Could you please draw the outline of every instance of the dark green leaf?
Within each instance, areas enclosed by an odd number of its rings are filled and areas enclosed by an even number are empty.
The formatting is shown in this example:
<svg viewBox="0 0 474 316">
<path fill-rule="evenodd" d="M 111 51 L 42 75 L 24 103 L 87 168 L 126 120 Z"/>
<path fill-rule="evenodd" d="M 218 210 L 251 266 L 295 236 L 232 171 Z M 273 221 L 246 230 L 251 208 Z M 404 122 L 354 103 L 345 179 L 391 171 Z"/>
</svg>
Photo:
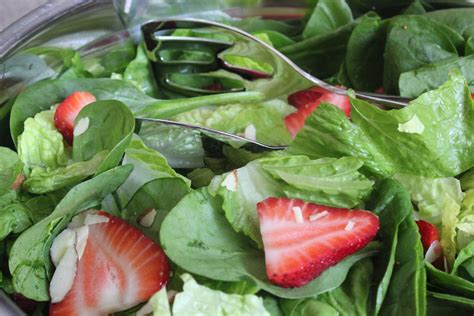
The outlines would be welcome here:
<svg viewBox="0 0 474 316">
<path fill-rule="evenodd" d="M 474 283 L 462 278 L 452 274 L 449 274 L 434 267 L 430 264 L 426 262 L 426 269 L 429 283 L 434 285 L 451 293 L 453 293 L 474 299 Z"/>
<path fill-rule="evenodd" d="M 158 95 L 158 89 L 151 68 L 151 66 L 146 55 L 146 52 L 141 44 L 137 49 L 137 54 L 134 60 L 130 62 L 124 72 L 123 77 L 125 81 L 129 81 L 133 84 L 143 92 L 150 96 L 155 97 Z"/>
<path fill-rule="evenodd" d="M 237 281 L 249 278 L 266 291 L 279 297 L 290 298 L 299 298 L 310 297 L 334 289 L 344 281 L 349 270 L 356 262 L 375 253 L 378 245 L 372 244 L 327 270 L 317 278 L 303 287 L 291 289 L 285 289 L 271 284 L 266 277 L 263 252 L 254 249 L 243 235 L 238 234 L 231 228 L 222 212 L 221 202 L 218 197 L 212 197 L 204 188 L 185 196 L 164 220 L 160 234 L 160 238 L 164 249 L 171 260 L 187 271 L 213 279 L 223 281 Z"/>
<path fill-rule="evenodd" d="M 464 57 L 456 57 L 452 59 L 445 60 L 428 65 L 422 67 L 408 72 L 402 73 L 399 80 L 399 85 L 400 95 L 404 97 L 413 98 L 417 97 L 423 93 L 436 89 L 448 80 L 450 73 L 454 70 L 459 70 L 466 79 L 472 93 L 474 93 L 474 55 Z"/>
<path fill-rule="evenodd" d="M 455 9 L 438 10 L 426 14 L 427 17 L 445 25 L 456 30 L 458 33 L 463 35 L 466 39 L 474 35 L 474 8 L 457 8 Z"/>
<path fill-rule="evenodd" d="M 471 299 L 459 296 L 449 294 L 430 292 L 427 294 L 431 297 L 444 302 L 446 305 L 458 307 L 456 308 L 460 309 L 456 311 L 456 315 L 460 315 L 458 313 L 459 310 L 463 311 L 467 311 L 474 312 L 474 299 Z"/>
<path fill-rule="evenodd" d="M 429 64 L 457 56 L 457 52 L 456 47 L 453 43 L 453 38 L 452 34 L 448 34 L 447 27 L 423 16 L 400 16 L 392 20 L 390 24 L 385 47 L 384 60 L 384 88 L 387 93 L 398 93 L 398 82 L 399 78 L 402 73 L 416 69 Z"/>
<path fill-rule="evenodd" d="M 111 194 L 122 184 L 132 171 L 132 166 L 121 166 L 105 172 L 94 178 L 78 185 L 72 189 L 67 194 L 56 207 L 53 213 L 25 231 L 15 242 L 10 253 L 9 264 L 9 269 L 13 277 L 13 283 L 16 291 L 28 298 L 39 301 L 49 301 L 48 287 L 52 275 L 52 267 L 49 256 L 49 249 L 55 237 L 69 222 L 73 216 L 85 210 L 98 206 L 107 194 Z"/>
<path fill-rule="evenodd" d="M 465 48 L 465 53 L 464 51 L 465 56 L 473 55 L 474 53 L 474 36 L 470 36 L 466 41 Z"/>
<path fill-rule="evenodd" d="M 470 243 L 459 252 L 454 263 L 451 273 L 452 274 L 459 276 L 474 283 L 474 241 Z"/>
<path fill-rule="evenodd" d="M 308 38 L 313 36 L 317 36 L 327 34 L 344 25 L 351 23 L 353 19 L 351 10 L 344 0 L 319 0 L 314 8 L 312 13 L 303 31 L 303 38 Z"/>
</svg>

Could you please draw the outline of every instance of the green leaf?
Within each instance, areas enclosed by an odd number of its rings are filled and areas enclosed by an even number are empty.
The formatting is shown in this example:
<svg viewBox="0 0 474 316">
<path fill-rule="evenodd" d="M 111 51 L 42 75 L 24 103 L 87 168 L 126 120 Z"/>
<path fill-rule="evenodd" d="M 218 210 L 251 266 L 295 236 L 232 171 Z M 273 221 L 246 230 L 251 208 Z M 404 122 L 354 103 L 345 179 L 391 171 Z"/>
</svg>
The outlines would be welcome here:
<svg viewBox="0 0 474 316">
<path fill-rule="evenodd" d="M 453 270 L 452 268 L 451 274 L 456 275 L 472 282 L 474 282 L 474 241 L 471 242 L 459 252 L 453 265 Z"/>
<path fill-rule="evenodd" d="M 462 278 L 452 274 L 447 273 L 438 269 L 434 267 L 430 264 L 426 262 L 425 264 L 429 283 L 434 285 L 451 293 L 461 295 L 469 298 L 474 299 L 474 283 Z"/>
<path fill-rule="evenodd" d="M 71 189 L 56 207 L 54 211 L 50 215 L 34 225 L 20 235 L 13 245 L 10 253 L 9 264 L 9 269 L 13 277 L 14 290 L 28 298 L 39 301 L 49 301 L 48 285 L 52 275 L 52 267 L 49 256 L 49 250 L 53 240 L 58 233 L 68 224 L 71 218 L 82 211 L 98 206 L 105 196 L 112 193 L 122 184 L 132 171 L 132 166 L 121 166 L 105 172 L 98 176 L 92 179 L 82 183 Z"/>
<path fill-rule="evenodd" d="M 412 200 L 417 207 L 419 217 L 424 220 L 436 225 L 441 224 L 442 212 L 446 205 L 446 199 L 449 198 L 459 205 L 462 203 L 463 197 L 459 180 L 453 177 L 447 178 L 433 178 L 403 174 L 395 174 L 393 178 L 401 183 L 410 194 Z"/>
<path fill-rule="evenodd" d="M 82 78 L 83 79 L 55 80 L 48 80 L 39 82 L 29 87 L 20 94 L 16 99 L 11 112 L 10 124 L 10 128 L 13 140 L 16 142 L 18 137 L 23 131 L 24 122 L 27 118 L 32 117 L 38 112 L 49 109 L 53 105 L 61 102 L 72 93 L 76 91 L 87 91 L 93 94 L 99 100 L 114 100 L 119 101 L 125 104 L 135 116 L 158 118 L 169 118 L 181 113 L 204 106 L 213 105 L 221 105 L 235 103 L 244 103 L 248 102 L 253 103 L 261 101 L 264 96 L 258 92 L 252 92 L 230 93 L 184 99 L 172 100 L 160 100 L 149 97 L 131 84 L 122 80 Z"/>
<path fill-rule="evenodd" d="M 350 8 L 344 0 L 319 0 L 316 5 L 303 31 L 303 38 L 308 38 L 313 36 L 324 35 L 340 27 L 350 23 L 353 21 L 352 13 Z"/>
<path fill-rule="evenodd" d="M 342 285 L 331 291 L 323 293 L 314 298 L 296 301 L 285 301 L 282 303 L 286 308 L 292 310 L 286 313 L 290 315 L 326 315 L 326 313 L 338 315 L 346 315 L 351 316 L 362 315 L 368 315 L 368 304 L 370 288 L 372 282 L 373 270 L 374 268 L 371 259 L 367 258 L 356 263 L 351 269 L 346 279 Z"/>
<path fill-rule="evenodd" d="M 387 179 L 381 183 L 368 202 L 368 208 L 379 216 L 381 227 L 380 231 L 384 244 L 375 267 L 375 280 L 376 284 L 374 314 L 391 314 L 424 315 L 426 299 L 426 277 L 423 265 L 424 255 L 417 226 L 411 216 L 412 208 L 409 195 L 399 183 L 391 179 Z"/>
<path fill-rule="evenodd" d="M 474 35 L 473 35 L 466 40 L 465 49 L 464 55 L 466 56 L 473 55 L 474 53 Z"/>
<path fill-rule="evenodd" d="M 398 93 L 398 82 L 399 78 L 402 73 L 416 69 L 429 64 L 457 56 L 456 46 L 452 43 L 452 38 L 446 29 L 447 27 L 423 16 L 416 15 L 410 16 L 399 16 L 392 20 L 390 24 L 385 47 L 384 60 L 384 88 L 387 93 Z"/>
<path fill-rule="evenodd" d="M 446 305 L 456 306 L 456 315 L 460 315 L 461 312 L 471 311 L 471 315 L 474 310 L 474 299 L 471 299 L 459 296 L 448 294 L 442 293 L 428 292 L 428 295 L 431 297 L 441 301 Z"/>
<path fill-rule="evenodd" d="M 160 238 L 164 249 L 168 257 L 175 263 L 187 271 L 213 279 L 223 281 L 237 281 L 249 278 L 264 290 L 279 297 L 290 298 L 301 298 L 310 297 L 336 288 L 344 281 L 349 270 L 355 263 L 364 258 L 372 255 L 377 251 L 378 245 L 372 244 L 327 270 L 317 278 L 303 287 L 290 289 L 286 289 L 270 284 L 266 276 L 265 270 L 264 253 L 252 247 L 247 239 L 242 235 L 237 233 L 231 228 L 222 211 L 220 198 L 211 196 L 206 189 L 200 189 L 189 194 L 181 200 L 165 219 L 160 232 Z"/>
<path fill-rule="evenodd" d="M 89 177 L 95 174 L 97 170 L 107 156 L 107 152 L 104 151 L 97 154 L 89 160 L 73 163 L 65 167 L 60 167 L 51 171 L 41 168 L 33 168 L 27 179 L 23 182 L 22 187 L 30 193 L 41 194 L 55 191 L 62 188 L 66 188 L 77 184 Z"/>
<path fill-rule="evenodd" d="M 295 43 L 296 42 L 292 39 L 283 34 L 276 31 L 270 30 L 264 30 L 266 31 L 262 31 L 254 33 L 252 35 L 269 44 L 278 49 L 285 46 L 290 45 Z"/>
<path fill-rule="evenodd" d="M 364 91 L 373 91 L 382 86 L 383 80 L 383 55 L 388 24 L 386 21 L 382 22 L 379 16 L 366 16 L 361 19 L 359 24 L 355 27 L 349 39 L 347 46 L 347 51 L 345 59 L 346 71 L 353 88 Z"/>
<path fill-rule="evenodd" d="M 264 308 L 262 297 L 251 295 L 227 294 L 223 292 L 210 289 L 197 283 L 189 274 L 184 274 L 180 277 L 184 280 L 183 292 L 178 293 L 175 297 L 173 305 L 173 315 L 177 316 L 198 315 L 209 316 L 242 315 L 254 315 L 271 316 Z"/>
<path fill-rule="evenodd" d="M 464 57 L 457 57 L 430 64 L 414 70 L 402 73 L 399 80 L 399 85 L 400 95 L 404 97 L 413 98 L 417 97 L 423 93 L 437 88 L 447 81 L 450 73 L 454 70 L 459 70 L 466 79 L 471 91 L 474 92 L 474 55 Z"/>
<path fill-rule="evenodd" d="M 450 9 L 433 11 L 426 14 L 427 17 L 454 29 L 466 39 L 474 35 L 474 21 L 472 17 L 474 13 L 474 8 L 458 8 L 454 9 Z"/>
<path fill-rule="evenodd" d="M 269 76 L 273 75 L 274 71 L 272 66 L 267 63 L 253 59 L 249 57 L 242 56 L 230 54 L 222 54 L 222 59 L 227 63 L 233 67 L 245 69 L 259 72 Z"/>
<path fill-rule="evenodd" d="M 359 204 L 369 194 L 372 189 L 373 182 L 368 179 L 359 172 L 363 164 L 360 160 L 352 157 L 344 157 L 339 159 L 327 158 L 312 160 L 305 156 L 282 156 L 284 157 L 266 158 L 260 159 L 259 162 L 265 171 L 269 172 L 274 178 L 284 181 L 287 185 L 283 188 L 288 198 L 297 198 L 312 202 L 329 206 L 351 208 Z"/>
<path fill-rule="evenodd" d="M 146 55 L 143 45 L 139 45 L 137 49 L 137 53 L 135 59 L 130 62 L 124 72 L 123 77 L 124 80 L 130 82 L 143 92 L 148 95 L 154 97 L 158 96 L 158 90 L 151 68 L 151 66 Z"/>
<path fill-rule="evenodd" d="M 75 161 L 86 161 L 90 159 L 101 152 L 106 150 L 110 152 L 97 169 L 97 174 L 112 168 L 118 165 L 126 148 L 130 142 L 135 126 L 135 118 L 126 105 L 118 101 L 108 100 L 106 101 L 99 101 L 88 105 L 81 110 L 75 120 L 76 127 L 82 124 L 86 130 L 81 133 L 74 136 L 73 157 Z"/>
<path fill-rule="evenodd" d="M 148 123 L 144 122 L 141 127 L 139 134 L 145 144 L 149 147 L 161 153 L 173 168 L 183 168 L 190 169 L 204 166 L 204 151 L 200 132 L 194 130 L 154 123 Z"/>
<path fill-rule="evenodd" d="M 23 169 L 23 165 L 19 159 L 17 153 L 8 148 L 0 147 L 0 196 L 4 195 L 10 191 L 13 184 Z"/>
<path fill-rule="evenodd" d="M 442 224 L 441 233 L 441 238 L 440 243 L 442 247 L 444 256 L 446 260 L 449 271 L 452 268 L 455 258 L 457 252 L 456 239 L 456 228 L 459 220 L 458 216 L 460 212 L 461 205 L 457 203 L 454 199 L 449 196 L 445 196 L 444 202 L 445 202 L 441 211 L 441 220 Z"/>
<path fill-rule="evenodd" d="M 28 118 L 24 123 L 24 129 L 22 134 L 18 138 L 18 155 L 20 159 L 25 165 L 28 168 L 40 167 L 49 170 L 53 170 L 66 165 L 70 159 L 66 148 L 64 144 L 62 135 L 57 130 L 54 123 L 54 110 L 46 110 L 38 113 L 32 118 Z"/>
</svg>

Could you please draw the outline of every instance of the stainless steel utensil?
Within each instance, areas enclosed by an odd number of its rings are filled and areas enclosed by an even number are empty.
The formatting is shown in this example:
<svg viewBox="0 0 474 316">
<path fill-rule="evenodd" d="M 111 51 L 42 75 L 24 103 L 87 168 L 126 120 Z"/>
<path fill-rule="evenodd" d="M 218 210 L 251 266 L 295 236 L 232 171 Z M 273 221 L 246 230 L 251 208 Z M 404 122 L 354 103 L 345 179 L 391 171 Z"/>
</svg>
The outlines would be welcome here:
<svg viewBox="0 0 474 316">
<path fill-rule="evenodd" d="M 250 58 L 258 51 L 258 56 L 265 56 L 260 60 L 271 65 L 274 71 L 271 77 L 260 80 L 256 80 L 246 87 L 250 90 L 258 85 L 258 90 L 265 93 L 269 98 L 276 97 L 305 89 L 312 86 L 318 86 L 337 94 L 347 94 L 348 90 L 333 86 L 307 73 L 276 49 L 252 35 L 237 28 L 223 24 L 199 19 L 184 18 L 182 19 L 166 19 L 149 22 L 141 26 L 148 57 L 154 64 L 158 73 L 167 67 L 175 67 L 175 72 L 194 74 L 200 71 L 199 66 L 205 71 L 217 70 L 216 66 L 219 53 L 230 48 L 235 54 Z M 201 50 L 207 45 L 219 48 L 209 50 L 218 56 L 203 66 L 195 60 L 165 60 L 162 53 L 175 45 L 186 45 L 191 49 Z M 384 95 L 375 93 L 359 92 L 355 91 L 355 96 L 366 101 L 392 108 L 401 108 L 407 105 L 409 100 L 398 96 Z M 186 36 L 177 36 L 173 35 L 175 31 L 181 29 L 210 30 L 233 39 L 232 43 L 225 41 L 206 38 Z M 165 72 L 164 78 L 159 78 L 168 85 L 171 83 L 169 75 L 173 70 Z M 285 87 L 282 91 L 281 80 L 285 80 Z M 223 92 L 227 92 L 225 88 Z"/>
</svg>

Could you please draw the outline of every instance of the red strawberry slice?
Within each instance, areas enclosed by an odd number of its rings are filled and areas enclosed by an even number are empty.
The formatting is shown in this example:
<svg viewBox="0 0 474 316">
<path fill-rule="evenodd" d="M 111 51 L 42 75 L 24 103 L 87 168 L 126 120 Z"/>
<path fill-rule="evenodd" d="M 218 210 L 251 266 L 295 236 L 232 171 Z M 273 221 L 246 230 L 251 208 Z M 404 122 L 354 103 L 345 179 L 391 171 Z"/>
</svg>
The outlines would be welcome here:
<svg viewBox="0 0 474 316">
<path fill-rule="evenodd" d="M 82 256 L 78 261 L 76 274 L 72 288 L 61 302 L 50 305 L 50 315 L 103 315 L 127 309 L 147 300 L 167 283 L 169 276 L 169 268 L 167 260 L 161 248 L 140 231 L 124 221 L 103 212 L 98 214 L 108 217 L 110 221 L 89 225 L 89 232 L 85 248 Z"/>
<path fill-rule="evenodd" d="M 295 199 L 279 198 L 269 198 L 257 204 L 257 208 L 264 247 L 267 276 L 271 282 L 285 288 L 302 286 L 314 279 L 324 271 L 367 245 L 375 236 L 379 228 L 379 221 L 377 216 L 370 212 L 362 210 L 351 210 L 314 204 Z"/>
<path fill-rule="evenodd" d="M 443 252 L 440 242 L 440 238 L 439 233 L 435 225 L 428 222 L 419 219 L 416 223 L 418 227 L 425 255 L 425 260 L 433 264 L 440 269 L 444 269 L 444 265 Z"/>
<path fill-rule="evenodd" d="M 297 108 L 296 112 L 292 113 L 285 117 L 285 124 L 288 130 L 293 137 L 303 128 L 306 119 L 322 102 L 330 103 L 342 109 L 349 118 L 351 109 L 349 96 L 332 93 L 320 87 L 315 87 L 308 90 L 299 91 L 292 94 L 288 97 L 288 102 Z"/>
<path fill-rule="evenodd" d="M 58 130 L 69 144 L 72 144 L 73 138 L 74 122 L 81 109 L 87 105 L 96 101 L 96 97 L 89 92 L 77 91 L 67 97 L 57 108 L 54 117 L 55 125 Z"/>
</svg>

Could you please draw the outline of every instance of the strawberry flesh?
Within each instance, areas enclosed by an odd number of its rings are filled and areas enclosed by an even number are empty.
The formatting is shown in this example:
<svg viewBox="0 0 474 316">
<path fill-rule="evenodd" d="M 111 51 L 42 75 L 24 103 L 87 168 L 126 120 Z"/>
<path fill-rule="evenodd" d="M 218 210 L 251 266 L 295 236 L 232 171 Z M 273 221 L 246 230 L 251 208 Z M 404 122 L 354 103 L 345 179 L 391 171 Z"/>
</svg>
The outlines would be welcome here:
<svg viewBox="0 0 474 316">
<path fill-rule="evenodd" d="M 285 124 L 288 130 L 293 137 L 303 128 L 306 118 L 322 103 L 329 103 L 341 108 L 348 117 L 350 117 L 351 106 L 349 98 L 347 95 L 343 95 L 332 93 L 320 87 L 315 87 L 310 89 L 296 92 L 292 94 L 288 97 L 288 102 L 292 105 L 297 108 L 297 111 L 292 113 L 285 117 Z"/>
<path fill-rule="evenodd" d="M 81 109 L 87 105 L 96 101 L 95 96 L 88 92 L 80 91 L 76 91 L 67 97 L 57 108 L 55 112 L 54 119 L 55 125 L 57 129 L 63 136 L 66 141 L 70 144 L 72 144 L 73 140 L 74 122 Z"/>
<path fill-rule="evenodd" d="M 367 211 L 336 208 L 310 203 L 295 199 L 279 198 L 269 198 L 257 204 L 257 208 L 264 247 L 267 276 L 272 283 L 286 288 L 303 286 L 318 276 L 327 269 L 352 254 L 365 247 L 375 236 L 379 228 L 379 221 L 377 216 Z M 296 213 L 300 213 L 302 217 L 298 221 Z"/>
<path fill-rule="evenodd" d="M 108 217 L 109 221 L 89 225 L 89 233 L 83 255 L 78 261 L 76 274 L 72 287 L 63 300 L 50 306 L 50 315 L 103 315 L 127 309 L 147 300 L 167 283 L 169 276 L 169 268 L 167 260 L 161 248 L 139 230 L 122 220 L 103 212 L 99 212 L 100 215 Z"/>
<path fill-rule="evenodd" d="M 434 241 L 439 241 L 440 239 L 438 231 L 436 227 L 432 224 L 428 222 L 421 220 L 417 220 L 416 223 L 418 227 L 424 251 L 426 252 Z"/>
</svg>

